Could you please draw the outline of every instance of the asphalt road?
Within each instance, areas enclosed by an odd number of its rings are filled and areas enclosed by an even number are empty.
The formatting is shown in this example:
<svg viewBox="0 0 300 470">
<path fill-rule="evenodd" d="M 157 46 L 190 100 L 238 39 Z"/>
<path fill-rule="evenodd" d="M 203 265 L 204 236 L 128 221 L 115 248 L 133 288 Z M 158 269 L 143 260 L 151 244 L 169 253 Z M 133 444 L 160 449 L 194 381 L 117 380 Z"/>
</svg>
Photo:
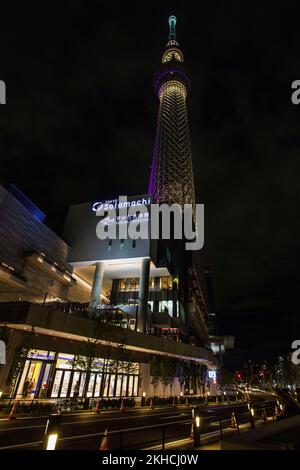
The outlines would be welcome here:
<svg viewBox="0 0 300 470">
<path fill-rule="evenodd" d="M 106 428 L 109 433 L 109 443 L 110 449 L 144 449 L 161 443 L 163 433 L 166 442 L 190 437 L 191 432 L 192 416 L 192 407 L 184 405 L 176 407 L 149 409 L 137 409 L 120 412 L 103 412 L 99 415 L 90 412 L 63 416 L 60 434 L 57 449 L 64 450 L 95 450 L 99 449 L 103 434 Z M 33 418 L 19 418 L 15 420 L 0 419 L 0 450 L 40 450 L 45 429 L 47 417 L 35 417 Z M 205 434 L 219 429 L 219 417 L 223 420 L 223 426 L 228 428 L 232 411 L 234 411 L 240 424 L 249 421 L 249 412 L 246 403 L 233 403 L 209 406 L 201 410 L 201 432 Z M 264 397 L 258 396 L 252 397 L 255 409 L 264 405 Z M 259 409 L 256 416 L 260 416 Z"/>
</svg>

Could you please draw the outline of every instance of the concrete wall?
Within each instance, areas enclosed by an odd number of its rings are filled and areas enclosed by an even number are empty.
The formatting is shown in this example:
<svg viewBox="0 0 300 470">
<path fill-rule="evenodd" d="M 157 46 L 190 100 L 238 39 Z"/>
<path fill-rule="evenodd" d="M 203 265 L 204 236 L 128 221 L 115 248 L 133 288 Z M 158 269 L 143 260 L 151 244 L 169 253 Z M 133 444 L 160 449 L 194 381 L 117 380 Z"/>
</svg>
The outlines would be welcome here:
<svg viewBox="0 0 300 470">
<path fill-rule="evenodd" d="M 92 264 L 98 261 L 117 259 L 136 258 L 150 256 L 150 239 L 137 239 L 134 247 L 133 242 L 130 238 L 124 240 L 121 247 L 121 242 L 118 230 L 121 225 L 113 224 L 110 226 L 116 228 L 116 233 L 117 239 L 112 239 L 110 247 L 108 238 L 102 240 L 98 238 L 96 231 L 97 226 L 104 217 L 98 217 L 96 213 L 93 209 L 93 203 L 72 205 L 69 209 L 64 229 L 64 238 L 71 248 L 68 255 L 68 261 L 74 266 L 82 264 Z M 149 199 L 149 195 L 142 195 L 140 196 L 128 197 L 128 201 L 136 200 Z M 149 222 L 146 221 L 142 223 L 149 227 Z M 140 206 L 135 206 L 136 210 Z M 151 207 L 147 206 L 148 210 Z"/>
<path fill-rule="evenodd" d="M 151 383 L 150 368 L 150 364 L 140 364 L 141 382 L 140 395 L 142 396 L 143 392 L 145 392 L 147 397 L 154 396 L 154 391 L 153 386 Z M 179 396 L 181 391 L 182 391 L 180 386 L 179 379 L 175 378 L 172 389 L 172 394 L 169 386 L 164 387 L 162 383 L 159 381 L 156 391 L 156 396 L 161 396 L 162 398 L 165 394 L 166 397 L 171 396 Z"/>
</svg>

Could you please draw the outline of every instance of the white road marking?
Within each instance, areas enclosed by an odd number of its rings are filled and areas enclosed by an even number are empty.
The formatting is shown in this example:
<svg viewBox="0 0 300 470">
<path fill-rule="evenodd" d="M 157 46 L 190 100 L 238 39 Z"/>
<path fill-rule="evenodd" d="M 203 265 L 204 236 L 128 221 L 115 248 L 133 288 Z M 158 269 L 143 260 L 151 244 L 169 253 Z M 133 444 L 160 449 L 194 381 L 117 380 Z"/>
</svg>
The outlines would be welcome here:
<svg viewBox="0 0 300 470">
<path fill-rule="evenodd" d="M 176 417 L 184 416 L 188 416 L 188 414 L 183 413 L 171 416 L 164 417 L 165 413 L 155 413 L 157 414 L 146 415 L 128 416 L 130 417 L 123 416 L 110 418 L 100 419 L 95 419 L 82 421 L 62 422 L 62 426 L 78 424 L 83 424 L 100 422 L 104 422 L 118 420 L 118 421 L 127 419 L 131 419 L 153 417 L 160 417 L 163 419 L 168 419 Z M 7 428 L 0 429 L 0 432 L 29 429 L 33 428 L 37 428 L 46 427 L 46 422 L 45 424 L 28 426 L 24 426 Z"/>
</svg>

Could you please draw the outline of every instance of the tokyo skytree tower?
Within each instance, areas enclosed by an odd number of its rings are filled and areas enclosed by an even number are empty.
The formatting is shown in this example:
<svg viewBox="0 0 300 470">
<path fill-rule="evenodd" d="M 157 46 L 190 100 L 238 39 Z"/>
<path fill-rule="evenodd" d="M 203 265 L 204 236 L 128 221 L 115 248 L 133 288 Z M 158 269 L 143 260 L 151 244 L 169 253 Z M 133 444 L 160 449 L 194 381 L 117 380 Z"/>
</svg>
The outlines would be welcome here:
<svg viewBox="0 0 300 470">
<path fill-rule="evenodd" d="M 176 39 L 176 16 L 169 16 L 169 39 L 162 57 L 162 65 L 156 73 L 154 80 L 154 87 L 160 101 L 155 143 L 148 191 L 153 196 L 154 202 L 165 203 L 191 204 L 195 207 L 195 195 L 192 160 L 190 139 L 186 101 L 188 91 L 190 87 L 189 78 L 184 68 L 183 61 L 183 54 Z"/>
</svg>

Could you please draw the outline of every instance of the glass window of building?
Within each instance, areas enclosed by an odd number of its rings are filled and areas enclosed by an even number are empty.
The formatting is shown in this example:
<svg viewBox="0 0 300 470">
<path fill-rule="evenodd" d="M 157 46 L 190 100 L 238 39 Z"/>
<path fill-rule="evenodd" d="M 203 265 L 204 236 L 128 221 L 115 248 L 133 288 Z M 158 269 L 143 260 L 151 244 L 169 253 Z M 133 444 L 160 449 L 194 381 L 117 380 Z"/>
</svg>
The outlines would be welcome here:
<svg viewBox="0 0 300 470">
<path fill-rule="evenodd" d="M 134 376 L 130 375 L 129 377 L 128 384 L 128 396 L 131 397 L 133 393 L 133 388 Z"/>
<path fill-rule="evenodd" d="M 170 300 L 159 301 L 159 312 L 163 313 L 167 313 L 171 316 L 173 316 L 173 302 L 174 301 Z"/>
<path fill-rule="evenodd" d="M 80 382 L 80 372 L 76 372 L 78 371 L 74 372 L 73 377 L 71 389 L 70 394 L 71 397 L 73 397 L 74 393 L 75 385 L 76 387 L 77 382 Z"/>
<path fill-rule="evenodd" d="M 114 395 L 115 379 L 115 375 L 111 375 L 110 378 L 109 390 L 109 394 L 107 394 L 111 397 L 115 396 Z"/>
<path fill-rule="evenodd" d="M 75 388 L 79 386 L 79 397 L 83 397 L 87 385 L 87 397 L 100 397 L 101 387 L 102 374 L 95 371 L 91 371 L 88 387 L 86 382 L 86 372 L 83 370 L 73 369 L 72 364 L 73 355 L 65 353 L 57 353 L 58 357 L 57 363 L 54 360 L 55 352 L 41 351 L 34 350 L 34 352 L 30 351 L 24 367 L 19 376 L 17 383 L 16 390 L 14 394 L 16 398 L 45 398 L 49 396 L 48 390 L 52 398 L 61 398 L 73 397 Z M 103 396 L 117 397 L 129 395 L 130 396 L 136 396 L 135 380 L 138 384 L 139 363 L 123 364 L 119 364 L 119 370 L 111 359 L 108 363 L 108 368 L 103 392 Z M 98 358 L 98 366 L 103 365 L 104 359 Z"/>
<path fill-rule="evenodd" d="M 173 286 L 173 281 L 171 276 L 160 277 L 160 288 L 163 290 L 172 290 Z"/>
<path fill-rule="evenodd" d="M 72 362 L 74 358 L 74 355 L 70 354 L 60 353 L 58 355 L 56 366 L 56 368 L 71 369 L 72 367 Z"/>
<path fill-rule="evenodd" d="M 66 370 L 64 373 L 61 386 L 60 397 L 67 397 L 68 395 L 68 391 L 70 380 L 71 375 L 71 371 Z"/>
<path fill-rule="evenodd" d="M 135 376 L 134 381 L 133 396 L 137 396 L 138 394 L 138 393 L 139 377 L 137 376 Z"/>
<path fill-rule="evenodd" d="M 86 375 L 86 373 L 82 373 L 81 376 L 80 386 L 79 391 L 79 397 L 82 397 L 83 395 L 85 383 Z"/>
<path fill-rule="evenodd" d="M 125 279 L 121 279 L 120 284 L 120 291 L 134 291 L 139 290 L 139 278 L 127 278 Z"/>
<path fill-rule="evenodd" d="M 99 397 L 100 395 L 100 390 L 101 384 L 102 374 L 96 374 L 96 382 L 95 386 L 94 395 L 95 397 Z"/>
<path fill-rule="evenodd" d="M 122 387 L 122 391 L 121 396 L 125 396 L 123 397 L 127 396 L 127 378 L 129 378 L 125 375 L 123 376 Z"/>
<path fill-rule="evenodd" d="M 63 370 L 57 370 L 55 376 L 52 389 L 51 397 L 58 397 L 59 395 L 60 387 L 63 374 Z"/>
<path fill-rule="evenodd" d="M 95 377 L 96 377 L 95 373 L 92 373 L 90 377 L 89 384 L 88 383 L 87 397 L 92 397 L 93 395 L 95 381 Z"/>
<path fill-rule="evenodd" d="M 29 350 L 27 356 L 24 367 L 18 379 L 17 384 L 15 391 L 16 398 L 32 398 L 36 397 L 40 394 L 39 390 L 41 390 L 41 380 L 45 390 L 47 387 L 45 385 L 47 381 L 47 377 L 44 381 L 43 376 L 48 377 L 51 364 L 51 362 L 45 370 L 44 365 L 45 361 L 49 361 L 54 358 L 54 353 L 42 350 Z"/>
<path fill-rule="evenodd" d="M 40 398 L 45 398 L 48 390 L 49 388 L 49 377 L 52 366 L 53 367 L 51 363 L 47 363 L 45 366 L 44 373 L 41 381 L 39 395 Z"/>
<path fill-rule="evenodd" d="M 116 386 L 116 396 L 120 396 L 121 389 L 122 383 L 122 375 L 118 375 L 117 377 Z"/>
<path fill-rule="evenodd" d="M 40 350 L 33 349 L 29 351 L 28 356 L 29 357 L 36 359 L 47 360 L 45 359 L 52 360 L 54 359 L 54 354 L 56 354 L 52 351 Z"/>
<path fill-rule="evenodd" d="M 106 397 L 108 393 L 109 377 L 109 376 L 110 375 L 106 374 L 105 379 L 105 381 L 103 389 L 103 396 Z"/>
</svg>

